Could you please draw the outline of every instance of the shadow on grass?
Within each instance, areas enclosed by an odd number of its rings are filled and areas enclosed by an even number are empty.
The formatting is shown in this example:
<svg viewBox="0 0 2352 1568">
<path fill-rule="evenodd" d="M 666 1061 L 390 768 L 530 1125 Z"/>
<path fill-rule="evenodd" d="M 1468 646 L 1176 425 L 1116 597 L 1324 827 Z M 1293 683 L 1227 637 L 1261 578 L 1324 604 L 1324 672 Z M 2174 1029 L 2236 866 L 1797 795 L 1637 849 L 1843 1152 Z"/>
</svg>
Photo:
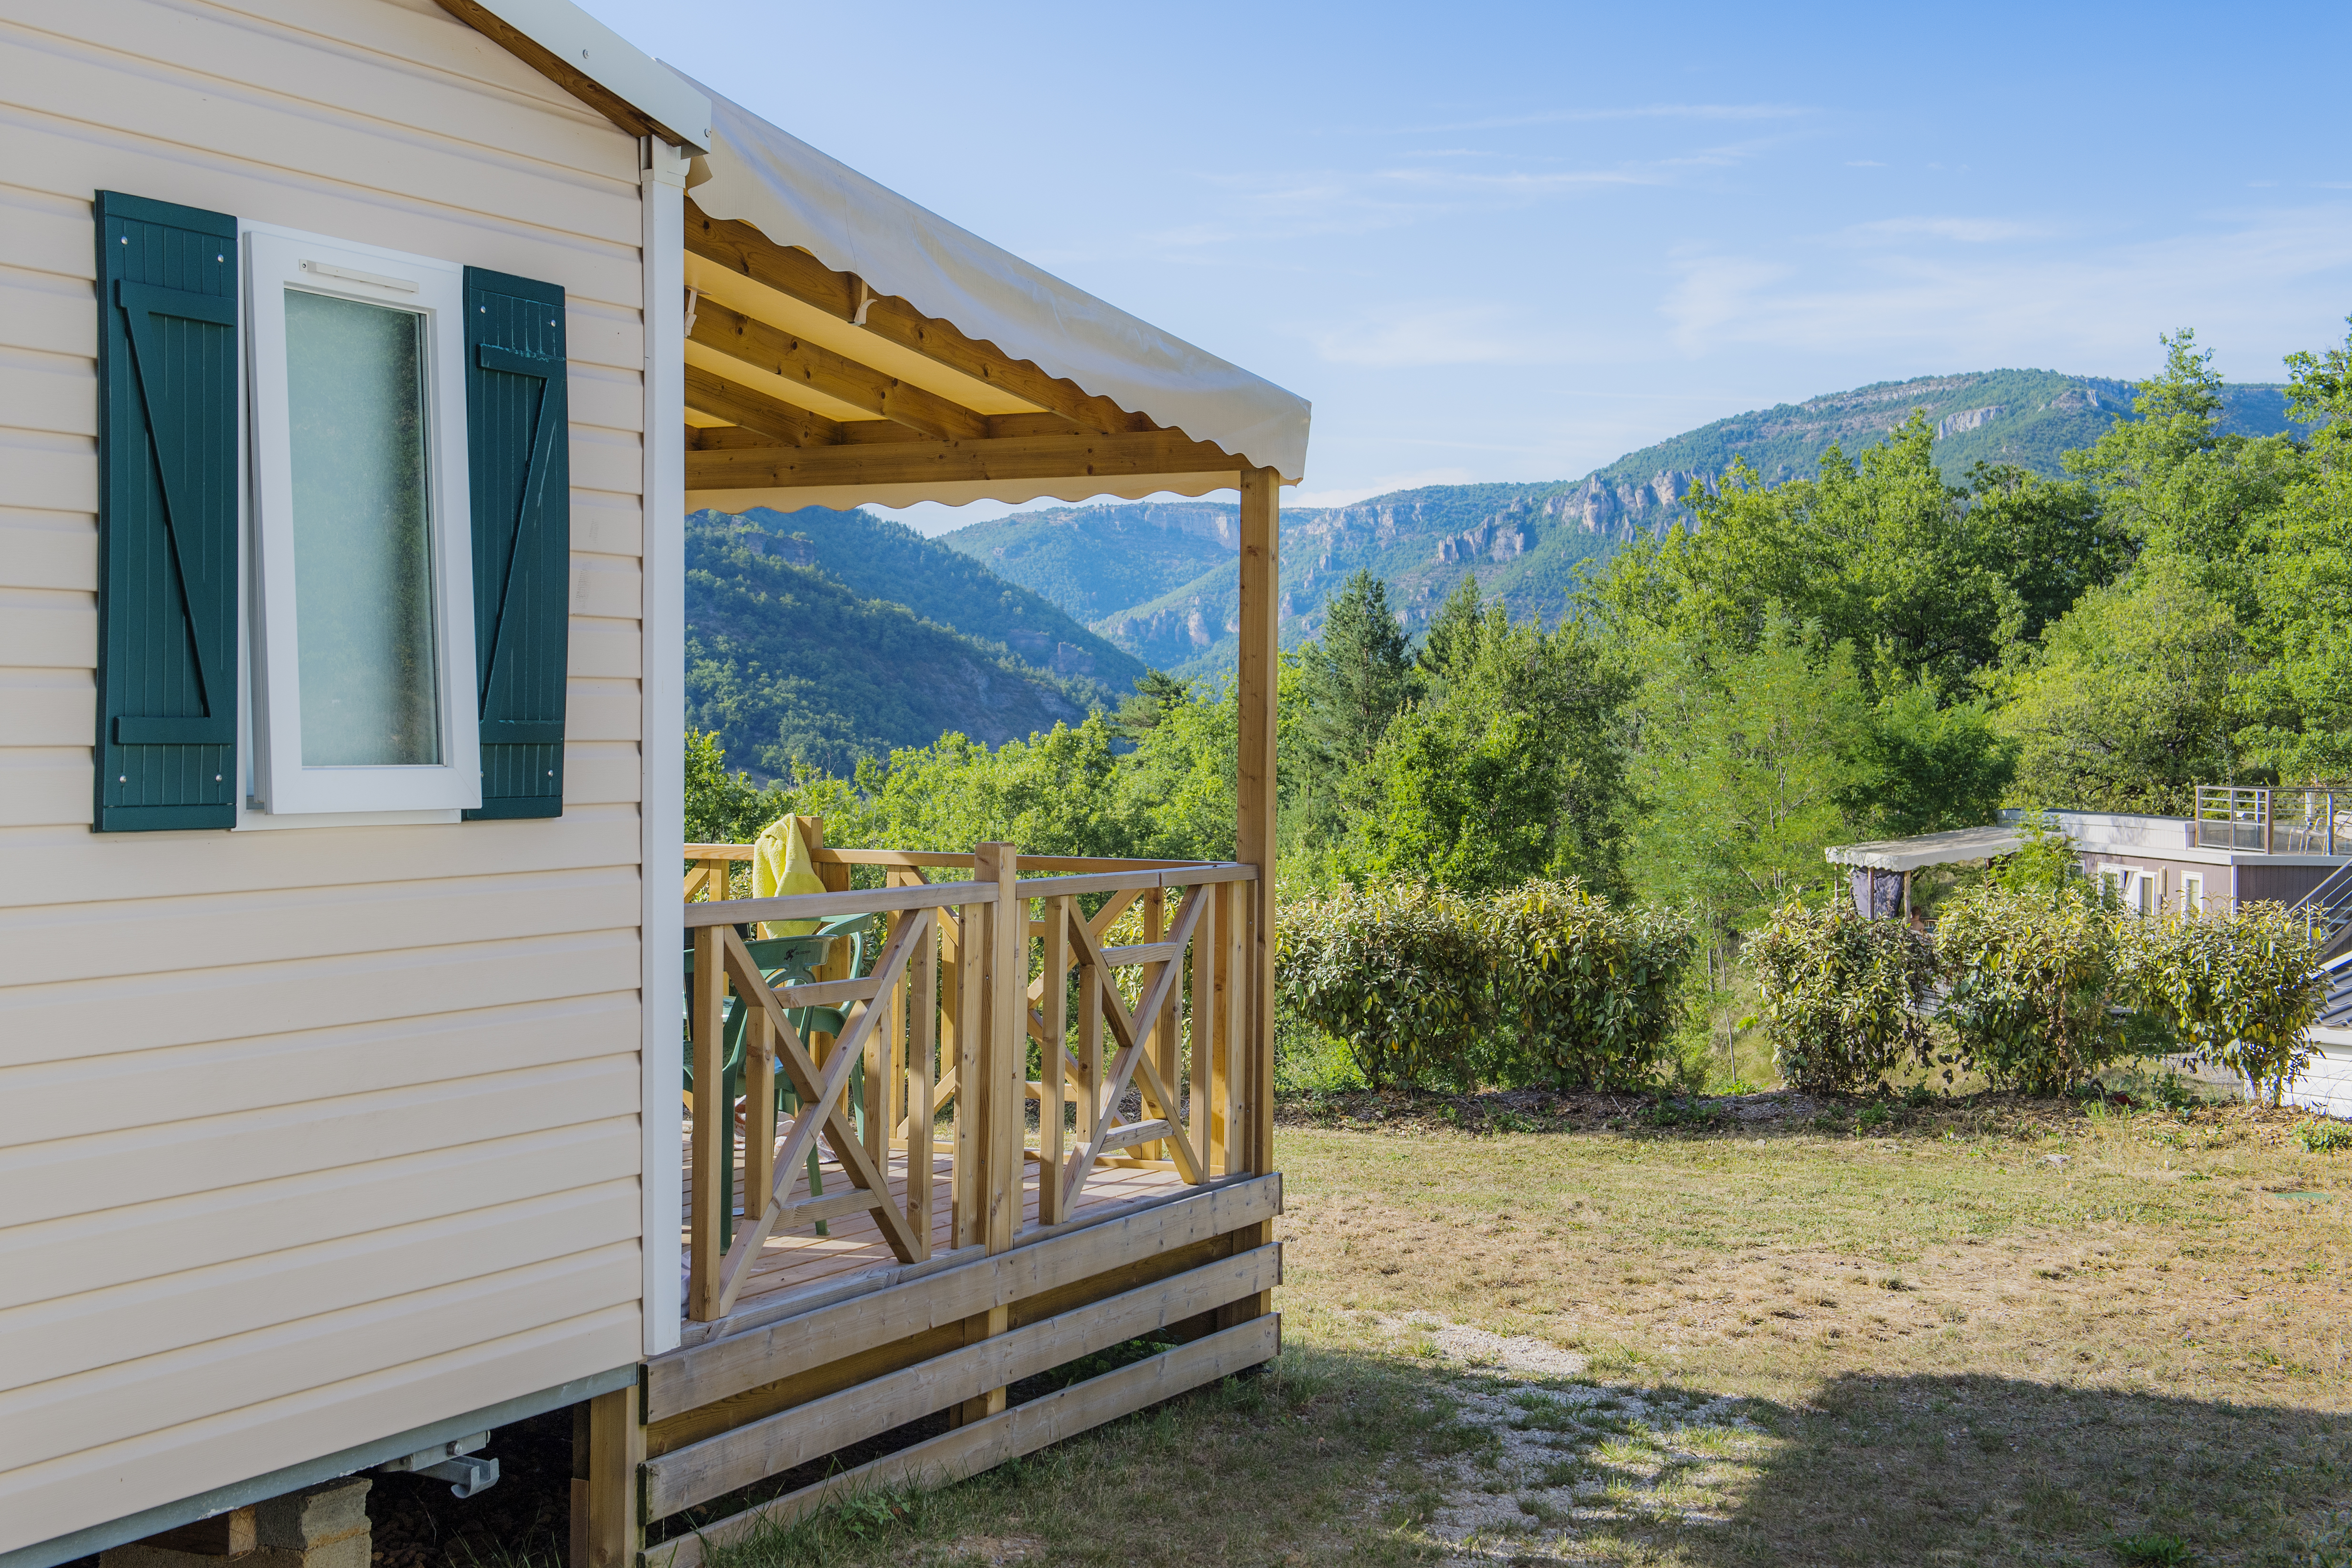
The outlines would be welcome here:
<svg viewBox="0 0 2352 1568">
<path fill-rule="evenodd" d="M 1728 1509 L 1658 1509 L 1578 1531 L 1582 1545 L 1610 1560 L 1663 1552 L 1688 1564 L 2118 1563 L 2202 1563 L 2328 1568 L 2352 1564 L 2352 1535 L 2336 1511 L 2352 1507 L 2352 1418 L 2337 1414 L 1973 1375 L 1881 1377 L 1853 1373 L 1834 1379 L 1810 1408 L 1744 1401 L 1745 1419 L 1774 1438 L 1748 1461 L 1683 1455 L 1686 1468 L 1717 1469 L 1715 1494 Z"/>
<path fill-rule="evenodd" d="M 1255 1373 L 1224 1379 L 942 1489 L 875 1489 L 710 1553 L 712 1568 L 851 1568 L 868 1564 L 1097 1563 L 1139 1568 L 1160 1563 L 1399 1565 L 1428 1560 L 1410 1527 L 1435 1503 L 1435 1493 L 1412 1480 L 1423 1454 L 1444 1450 L 1455 1434 L 1419 1370 L 1381 1356 L 1296 1346 Z"/>
</svg>

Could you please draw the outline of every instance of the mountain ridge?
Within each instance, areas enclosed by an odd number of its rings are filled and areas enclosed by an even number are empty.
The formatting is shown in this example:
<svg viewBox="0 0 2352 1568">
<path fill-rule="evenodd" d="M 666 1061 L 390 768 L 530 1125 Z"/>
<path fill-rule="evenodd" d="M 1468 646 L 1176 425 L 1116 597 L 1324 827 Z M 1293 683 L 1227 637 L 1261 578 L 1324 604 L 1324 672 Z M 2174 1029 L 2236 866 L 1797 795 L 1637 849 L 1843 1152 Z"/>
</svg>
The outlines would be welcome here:
<svg viewBox="0 0 2352 1568">
<path fill-rule="evenodd" d="M 1729 416 L 1629 453 L 1577 480 L 1423 487 L 1337 507 L 1285 509 L 1283 522 L 1281 637 L 1286 647 L 1318 635 L 1324 600 L 1360 566 L 1384 578 L 1407 630 L 1418 630 L 1466 570 L 1517 616 L 1555 617 L 1565 609 L 1578 563 L 1604 556 L 1631 539 L 1690 518 L 1685 498 L 1745 458 L 1769 484 L 1811 474 L 1833 442 L 1851 457 L 1877 443 L 1917 407 L 1937 425 L 1937 459 L 1954 482 L 1978 462 L 2006 462 L 2054 477 L 2062 451 L 2091 444 L 2117 417 L 2133 417 L 2131 383 L 2042 370 L 1997 370 L 1885 382 Z M 1212 677 L 1231 667 L 1236 647 L 1237 605 L 1232 564 L 1239 517 L 1232 503 L 1190 501 L 1055 508 L 1012 514 L 941 535 L 939 542 L 991 563 L 1001 574 L 1050 596 L 1108 639 L 1150 663 L 1187 678 Z M 2281 385 L 2236 383 L 2225 390 L 2223 428 L 2260 436 L 2289 429 Z M 1106 612 L 1106 599 L 1139 587 L 1151 592 Z M 1096 563 L 1117 553 L 1108 582 Z"/>
</svg>

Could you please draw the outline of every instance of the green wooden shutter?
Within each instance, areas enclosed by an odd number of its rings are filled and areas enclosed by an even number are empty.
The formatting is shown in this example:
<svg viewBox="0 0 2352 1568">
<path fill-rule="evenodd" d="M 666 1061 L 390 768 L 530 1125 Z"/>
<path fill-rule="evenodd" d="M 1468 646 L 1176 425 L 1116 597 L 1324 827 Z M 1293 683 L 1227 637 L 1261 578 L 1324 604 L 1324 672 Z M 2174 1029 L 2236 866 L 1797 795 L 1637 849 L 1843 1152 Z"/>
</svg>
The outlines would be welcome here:
<svg viewBox="0 0 2352 1568">
<path fill-rule="evenodd" d="M 235 819 L 237 715 L 236 615 L 238 561 L 236 220 L 224 215 L 104 191 L 97 195 L 100 439 L 100 617 L 94 826 L 99 832 L 231 827 Z"/>
<path fill-rule="evenodd" d="M 563 289 L 556 286 L 469 267 L 466 274 L 466 338 L 478 685 L 480 719 L 482 805 L 467 818 L 551 817 L 561 816 L 568 648 L 569 537 L 568 406 Z"/>
</svg>

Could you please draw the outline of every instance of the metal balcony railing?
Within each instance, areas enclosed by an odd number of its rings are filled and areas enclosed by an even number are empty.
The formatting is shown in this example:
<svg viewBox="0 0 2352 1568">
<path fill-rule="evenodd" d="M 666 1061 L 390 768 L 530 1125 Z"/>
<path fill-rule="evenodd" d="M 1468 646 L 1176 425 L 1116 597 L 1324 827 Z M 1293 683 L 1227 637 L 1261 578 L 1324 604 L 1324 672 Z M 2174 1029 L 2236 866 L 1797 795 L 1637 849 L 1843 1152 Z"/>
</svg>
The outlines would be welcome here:
<svg viewBox="0 0 2352 1568">
<path fill-rule="evenodd" d="M 2352 845 L 2352 800 L 2339 812 L 2336 791 L 2322 787 L 2198 786 L 2193 830 L 2196 846 L 2269 854 L 2336 855 L 2339 840 Z"/>
</svg>

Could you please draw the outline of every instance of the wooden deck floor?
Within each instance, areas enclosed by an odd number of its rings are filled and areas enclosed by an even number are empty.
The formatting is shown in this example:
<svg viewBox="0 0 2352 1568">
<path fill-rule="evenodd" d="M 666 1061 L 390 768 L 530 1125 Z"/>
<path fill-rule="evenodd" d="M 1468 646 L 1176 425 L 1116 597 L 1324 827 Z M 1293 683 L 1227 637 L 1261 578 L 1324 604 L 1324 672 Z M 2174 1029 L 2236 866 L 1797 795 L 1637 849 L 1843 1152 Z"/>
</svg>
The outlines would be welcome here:
<svg viewBox="0 0 2352 1568">
<path fill-rule="evenodd" d="M 809 1228 L 771 1237 L 734 1306 L 736 1317 L 758 1308 L 765 1298 L 803 1289 L 862 1269 L 887 1268 L 898 1263 L 870 1213 L 862 1213 L 828 1222 L 829 1236 L 818 1237 Z M 1176 1197 L 1190 1189 L 1173 1172 L 1098 1167 L 1089 1179 L 1071 1218 L 1081 1219 L 1090 1211 L 1158 1194 Z M 943 1149 L 934 1155 L 931 1240 L 935 1255 L 949 1249 L 950 1218 L 950 1159 Z M 908 1178 L 906 1151 L 898 1149 L 889 1155 L 888 1178 L 893 1194 L 903 1206 Z M 849 1179 L 837 1164 L 828 1160 L 819 1163 L 820 1182 L 827 1196 L 851 1189 Z M 1029 1164 L 1021 1226 L 1025 1229 L 1036 1224 L 1036 1164 Z M 681 1151 L 681 1185 L 690 1182 L 691 1128 Z M 804 1162 L 794 1189 L 795 1196 L 806 1196 L 808 1184 Z M 737 1166 L 736 1213 L 741 1214 L 740 1164 Z"/>
</svg>

